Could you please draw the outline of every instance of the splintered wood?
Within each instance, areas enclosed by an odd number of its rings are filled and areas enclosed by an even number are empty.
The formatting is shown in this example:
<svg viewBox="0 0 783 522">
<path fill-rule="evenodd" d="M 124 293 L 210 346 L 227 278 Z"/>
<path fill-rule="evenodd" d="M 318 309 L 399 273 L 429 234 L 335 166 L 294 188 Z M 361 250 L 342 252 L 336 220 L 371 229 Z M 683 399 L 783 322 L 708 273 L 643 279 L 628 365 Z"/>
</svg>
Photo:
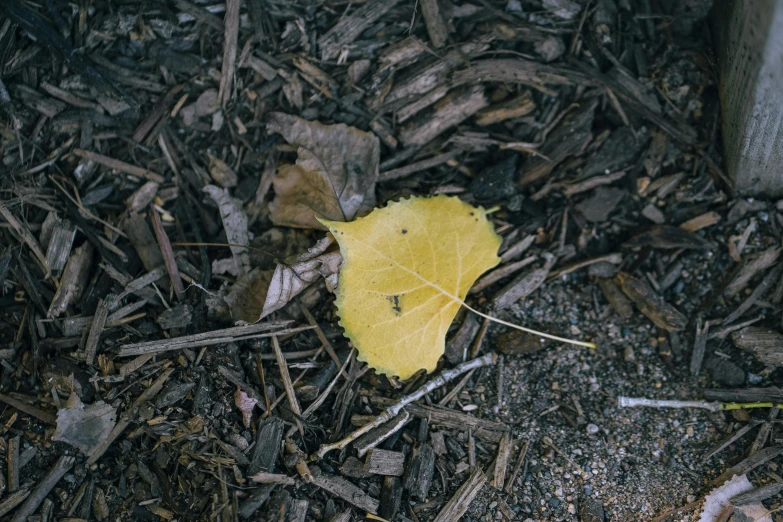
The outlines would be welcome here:
<svg viewBox="0 0 783 522">
<path fill-rule="evenodd" d="M 466 511 L 473 500 L 480 492 L 487 481 L 485 474 L 481 469 L 476 469 L 468 478 L 438 514 L 433 522 L 449 522 L 459 520 Z"/>
</svg>

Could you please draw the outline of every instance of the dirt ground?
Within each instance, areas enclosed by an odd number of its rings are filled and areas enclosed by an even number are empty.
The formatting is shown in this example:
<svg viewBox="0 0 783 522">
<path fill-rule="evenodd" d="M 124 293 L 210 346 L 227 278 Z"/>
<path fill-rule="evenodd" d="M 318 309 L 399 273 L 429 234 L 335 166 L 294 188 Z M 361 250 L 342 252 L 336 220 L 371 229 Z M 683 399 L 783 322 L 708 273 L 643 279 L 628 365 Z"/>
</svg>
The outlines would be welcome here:
<svg viewBox="0 0 783 522">
<path fill-rule="evenodd" d="M 0 152 L 0 469 L 0 518 L 15 522 L 135 520 L 306 521 L 699 521 L 704 496 L 735 473 L 766 489 L 754 500 L 778 522 L 782 485 L 777 408 L 746 408 L 757 402 L 780 403 L 783 204 L 735 193 L 722 167 L 720 106 L 709 14 L 712 2 L 651 0 L 436 0 L 288 1 L 264 0 L 44 1 L 0 5 Z M 570 339 L 596 341 L 595 349 L 553 342 L 482 319 L 463 309 L 453 321 L 437 371 L 460 372 L 448 383 L 430 390 L 366 435 L 323 456 L 318 448 L 343 439 L 432 380 L 421 372 L 406 381 L 384 376 L 361 363 L 339 324 L 334 295 L 342 253 L 316 218 L 349 221 L 403 197 L 449 195 L 485 209 L 502 240 L 500 265 L 478 281 L 464 303 L 496 318 Z M 737 409 L 619 407 L 619 397 L 745 404 Z M 731 521 L 749 520 L 738 506 Z"/>
</svg>

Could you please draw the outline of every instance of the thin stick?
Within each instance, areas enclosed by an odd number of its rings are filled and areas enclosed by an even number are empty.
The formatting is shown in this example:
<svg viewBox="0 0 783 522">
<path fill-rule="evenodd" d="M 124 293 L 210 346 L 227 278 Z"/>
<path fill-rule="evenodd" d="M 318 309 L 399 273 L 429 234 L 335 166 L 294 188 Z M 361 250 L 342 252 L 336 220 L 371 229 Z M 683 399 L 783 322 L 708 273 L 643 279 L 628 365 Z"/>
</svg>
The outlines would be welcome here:
<svg viewBox="0 0 783 522">
<path fill-rule="evenodd" d="M 134 176 L 159 183 L 163 183 L 166 179 L 161 175 L 148 169 L 141 168 L 113 158 L 89 151 L 77 148 L 72 151 L 75 156 L 93 161 L 106 167 L 121 171 Z"/>
<path fill-rule="evenodd" d="M 314 327 L 316 335 L 323 346 L 338 368 L 342 367 L 342 362 L 337 355 L 334 349 L 315 319 L 315 318 L 303 303 L 299 300 L 296 301 L 299 306 L 301 311 L 308 321 L 310 325 Z M 341 369 L 338 375 L 343 374 L 347 380 L 348 378 Z"/>
<path fill-rule="evenodd" d="M 713 411 L 721 410 L 720 403 L 716 402 L 698 401 L 660 400 L 641 398 L 621 397 L 618 397 L 618 407 L 643 407 L 666 408 L 698 408 L 707 409 Z"/>
<path fill-rule="evenodd" d="M 381 425 L 397 416 L 404 407 L 466 372 L 476 368 L 495 364 L 498 355 L 491 353 L 461 364 L 452 369 L 444 371 L 416 391 L 403 397 L 396 403 L 386 409 L 372 421 L 352 433 L 347 437 L 334 443 L 322 445 L 314 455 L 313 460 L 322 458 L 329 452 L 336 449 L 342 449 L 360 436 L 374 428 Z"/>
<path fill-rule="evenodd" d="M 291 381 L 286 362 L 284 358 L 276 335 L 272 335 L 272 342 L 284 386 L 287 396 L 289 405 L 296 416 L 296 424 L 302 436 L 304 436 L 304 430 L 299 418 L 301 415 L 301 410 Z"/>
<path fill-rule="evenodd" d="M 530 444 L 530 440 L 528 439 L 520 452 L 516 465 L 508 482 L 507 482 L 505 490 L 507 494 L 511 494 L 513 489 L 514 483 L 516 479 L 522 465 L 525 460 L 526 455 Z"/>
<path fill-rule="evenodd" d="M 44 411 L 38 408 L 11 397 L 4 394 L 0 393 L 0 401 L 5 403 L 14 408 L 24 413 L 32 416 L 45 423 L 52 425 L 56 425 L 56 415 Z"/>
</svg>

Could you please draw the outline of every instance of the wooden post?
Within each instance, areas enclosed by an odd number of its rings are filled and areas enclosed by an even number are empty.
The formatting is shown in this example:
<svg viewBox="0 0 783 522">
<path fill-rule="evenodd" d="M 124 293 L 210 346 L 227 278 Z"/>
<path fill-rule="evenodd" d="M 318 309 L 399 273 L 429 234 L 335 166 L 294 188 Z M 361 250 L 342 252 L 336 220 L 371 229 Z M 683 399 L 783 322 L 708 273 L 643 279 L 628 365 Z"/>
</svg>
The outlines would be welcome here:
<svg viewBox="0 0 783 522">
<path fill-rule="evenodd" d="M 716 0 L 713 7 L 716 48 L 719 61 L 720 92 L 723 114 L 723 136 L 728 173 L 738 192 L 765 197 L 783 197 L 783 0 Z"/>
</svg>

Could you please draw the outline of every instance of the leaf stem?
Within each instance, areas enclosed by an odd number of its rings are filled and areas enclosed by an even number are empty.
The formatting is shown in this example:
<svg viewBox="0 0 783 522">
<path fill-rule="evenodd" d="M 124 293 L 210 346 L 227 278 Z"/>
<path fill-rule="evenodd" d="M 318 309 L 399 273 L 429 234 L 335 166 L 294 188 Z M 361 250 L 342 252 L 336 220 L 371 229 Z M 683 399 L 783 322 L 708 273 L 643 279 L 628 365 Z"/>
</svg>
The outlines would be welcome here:
<svg viewBox="0 0 783 522">
<path fill-rule="evenodd" d="M 592 342 L 582 341 L 578 341 L 549 334 L 517 325 L 494 317 L 479 311 L 468 305 L 464 301 L 460 301 L 467 309 L 480 316 L 491 321 L 525 332 L 556 341 L 588 348 L 592 349 L 596 349 L 596 344 Z"/>
</svg>

